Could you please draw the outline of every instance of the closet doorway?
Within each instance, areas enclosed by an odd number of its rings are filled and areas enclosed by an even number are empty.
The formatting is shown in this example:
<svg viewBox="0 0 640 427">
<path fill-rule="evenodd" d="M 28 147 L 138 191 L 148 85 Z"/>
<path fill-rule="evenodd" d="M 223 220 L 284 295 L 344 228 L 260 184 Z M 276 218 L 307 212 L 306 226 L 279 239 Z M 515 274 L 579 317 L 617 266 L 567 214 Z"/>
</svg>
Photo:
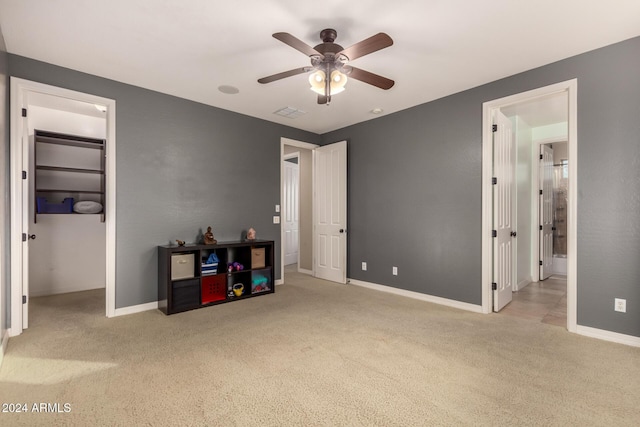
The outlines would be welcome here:
<svg viewBox="0 0 640 427">
<path fill-rule="evenodd" d="M 115 101 L 104 98 L 11 77 L 11 226 L 12 231 L 11 270 L 11 336 L 19 335 L 29 324 L 29 299 L 33 297 L 94 289 L 104 289 L 105 311 L 108 318 L 115 314 Z M 103 142 L 101 149 L 79 149 L 85 142 L 72 141 L 67 145 L 58 140 L 54 143 L 42 143 L 43 137 L 35 138 L 36 131 L 46 131 L 43 135 L 64 134 Z M 74 213 L 71 199 L 88 202 L 92 198 L 85 195 L 92 192 L 99 194 L 104 208 L 97 216 Z M 91 152 L 93 166 L 82 167 L 82 156 L 87 152 Z M 77 176 L 99 183 L 98 189 L 85 188 L 87 182 L 78 182 Z M 73 194 L 60 194 L 59 188 L 74 190 Z M 80 162 L 75 165 L 64 165 L 65 161 Z M 39 189 L 36 195 L 36 181 Z"/>
<path fill-rule="evenodd" d="M 29 185 L 29 233 L 36 238 L 29 243 L 29 296 L 36 297 L 105 288 L 106 264 L 106 225 L 103 220 L 102 195 L 97 193 L 102 189 L 104 146 L 98 143 L 106 139 L 106 111 L 97 109 L 93 104 L 35 93 L 29 97 L 27 122 L 28 126 L 31 179 Z M 78 214 L 75 208 L 92 201 L 100 211 L 93 214 Z M 51 137 L 34 137 L 37 131 L 60 136 L 58 141 Z M 65 135 L 88 139 L 73 146 L 73 141 L 65 139 Z M 60 187 L 71 192 L 56 192 Z M 86 189 L 91 192 L 75 192 Z"/>
</svg>

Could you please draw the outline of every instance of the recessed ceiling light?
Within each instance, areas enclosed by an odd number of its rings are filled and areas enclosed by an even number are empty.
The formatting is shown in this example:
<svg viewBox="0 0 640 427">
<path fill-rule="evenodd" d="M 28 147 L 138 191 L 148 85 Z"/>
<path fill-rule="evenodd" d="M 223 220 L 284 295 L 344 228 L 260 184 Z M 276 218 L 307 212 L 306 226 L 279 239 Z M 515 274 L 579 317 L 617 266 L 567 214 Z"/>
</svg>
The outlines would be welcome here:
<svg viewBox="0 0 640 427">
<path fill-rule="evenodd" d="M 375 108 L 370 111 L 373 114 L 381 114 L 384 110 L 381 108 Z"/>
<path fill-rule="evenodd" d="M 235 94 L 239 93 L 239 89 L 233 86 L 227 85 L 222 85 L 218 87 L 218 89 L 219 91 L 226 94 Z"/>
</svg>

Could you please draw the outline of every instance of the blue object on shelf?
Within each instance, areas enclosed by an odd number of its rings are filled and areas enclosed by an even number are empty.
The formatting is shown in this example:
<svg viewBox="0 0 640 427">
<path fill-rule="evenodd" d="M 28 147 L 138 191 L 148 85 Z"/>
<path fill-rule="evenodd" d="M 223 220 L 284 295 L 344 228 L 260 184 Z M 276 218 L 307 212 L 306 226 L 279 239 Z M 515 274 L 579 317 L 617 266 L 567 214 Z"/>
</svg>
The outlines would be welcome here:
<svg viewBox="0 0 640 427">
<path fill-rule="evenodd" d="M 37 213 L 59 213 L 68 214 L 73 213 L 74 198 L 66 198 L 59 204 L 47 202 L 47 199 L 43 197 L 36 197 L 36 205 Z"/>
<path fill-rule="evenodd" d="M 211 253 L 207 259 L 205 261 L 203 258 L 202 269 L 202 274 L 205 275 L 210 275 L 215 274 L 217 273 L 218 263 L 219 262 L 218 258 L 215 253 Z"/>
</svg>

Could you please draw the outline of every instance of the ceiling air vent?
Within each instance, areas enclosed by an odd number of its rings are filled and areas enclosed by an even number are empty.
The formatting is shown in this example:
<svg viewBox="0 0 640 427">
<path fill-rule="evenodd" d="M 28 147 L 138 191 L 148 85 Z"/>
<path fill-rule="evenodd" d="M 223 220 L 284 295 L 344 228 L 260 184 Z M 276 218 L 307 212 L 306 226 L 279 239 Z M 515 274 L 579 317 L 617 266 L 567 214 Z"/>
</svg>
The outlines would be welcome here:
<svg viewBox="0 0 640 427">
<path fill-rule="evenodd" d="M 274 112 L 274 114 L 289 118 L 294 119 L 303 115 L 307 113 L 306 112 L 293 107 L 284 107 Z"/>
</svg>

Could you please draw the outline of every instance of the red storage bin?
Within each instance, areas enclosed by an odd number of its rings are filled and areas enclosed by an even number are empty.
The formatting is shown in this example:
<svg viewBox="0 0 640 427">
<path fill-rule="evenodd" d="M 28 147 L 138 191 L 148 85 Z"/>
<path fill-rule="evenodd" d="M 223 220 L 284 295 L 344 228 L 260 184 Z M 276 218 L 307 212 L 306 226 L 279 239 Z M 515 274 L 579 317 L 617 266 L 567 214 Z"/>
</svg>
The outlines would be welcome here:
<svg viewBox="0 0 640 427">
<path fill-rule="evenodd" d="M 226 275 L 222 274 L 218 275 L 203 276 L 201 280 L 201 296 L 202 304 L 205 304 L 226 299 Z"/>
</svg>

